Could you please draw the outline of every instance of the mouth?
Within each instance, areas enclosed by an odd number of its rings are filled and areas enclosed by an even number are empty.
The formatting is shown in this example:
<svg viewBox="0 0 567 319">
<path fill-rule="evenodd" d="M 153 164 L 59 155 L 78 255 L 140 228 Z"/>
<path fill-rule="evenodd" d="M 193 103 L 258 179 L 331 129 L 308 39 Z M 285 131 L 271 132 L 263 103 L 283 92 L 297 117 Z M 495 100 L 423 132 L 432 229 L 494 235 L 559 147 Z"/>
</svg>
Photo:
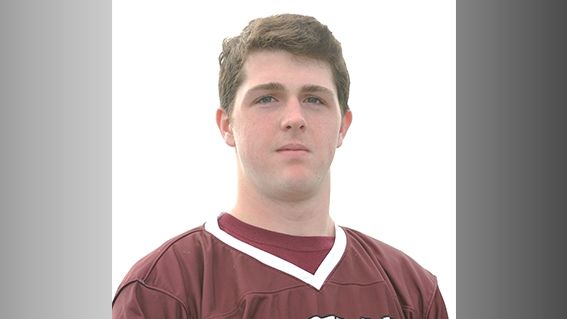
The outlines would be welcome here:
<svg viewBox="0 0 567 319">
<path fill-rule="evenodd" d="M 309 149 L 303 145 L 302 144 L 292 143 L 290 144 L 288 144 L 284 145 L 277 149 L 277 152 L 309 152 Z"/>
</svg>

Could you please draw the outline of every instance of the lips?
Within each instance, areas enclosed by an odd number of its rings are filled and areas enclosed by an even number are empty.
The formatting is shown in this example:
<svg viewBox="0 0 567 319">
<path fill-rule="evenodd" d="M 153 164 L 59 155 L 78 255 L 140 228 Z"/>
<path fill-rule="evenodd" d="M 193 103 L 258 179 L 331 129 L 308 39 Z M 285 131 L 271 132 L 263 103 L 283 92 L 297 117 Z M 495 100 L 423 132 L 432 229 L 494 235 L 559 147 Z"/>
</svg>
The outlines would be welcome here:
<svg viewBox="0 0 567 319">
<path fill-rule="evenodd" d="M 292 152 L 294 151 L 299 152 L 303 151 L 304 152 L 309 152 L 309 149 L 303 145 L 298 143 L 292 143 L 284 145 L 277 149 L 278 152 L 284 152 L 288 151 Z"/>
</svg>

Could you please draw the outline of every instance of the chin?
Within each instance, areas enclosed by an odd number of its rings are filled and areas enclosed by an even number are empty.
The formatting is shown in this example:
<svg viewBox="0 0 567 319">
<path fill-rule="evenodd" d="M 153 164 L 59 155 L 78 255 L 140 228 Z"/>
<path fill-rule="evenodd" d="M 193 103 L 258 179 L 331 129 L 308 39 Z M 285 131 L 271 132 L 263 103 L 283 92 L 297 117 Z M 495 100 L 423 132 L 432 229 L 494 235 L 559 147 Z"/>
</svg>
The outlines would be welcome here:
<svg viewBox="0 0 567 319">
<path fill-rule="evenodd" d="M 316 178 L 310 177 L 312 178 L 297 178 L 282 180 L 278 185 L 274 185 L 279 188 L 284 192 L 289 194 L 293 194 L 299 196 L 311 194 L 317 192 L 317 189 L 322 185 Z"/>
</svg>

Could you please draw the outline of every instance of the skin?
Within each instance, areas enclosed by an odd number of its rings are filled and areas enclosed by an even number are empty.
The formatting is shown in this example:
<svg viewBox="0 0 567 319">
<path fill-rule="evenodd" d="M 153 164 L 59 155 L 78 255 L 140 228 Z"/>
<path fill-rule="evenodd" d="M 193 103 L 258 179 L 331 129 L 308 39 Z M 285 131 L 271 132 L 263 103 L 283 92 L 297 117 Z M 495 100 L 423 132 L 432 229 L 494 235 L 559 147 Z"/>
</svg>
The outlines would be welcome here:
<svg viewBox="0 0 567 319">
<path fill-rule="evenodd" d="M 331 69 L 328 63 L 313 59 L 295 56 L 285 51 L 258 51 L 249 55 L 244 65 L 244 80 L 237 91 L 233 110 L 230 116 L 221 109 L 217 110 L 216 118 L 219 129 L 227 145 L 235 148 L 237 167 L 238 189 L 236 203 L 230 213 L 244 222 L 266 229 L 292 235 L 311 236 L 334 236 L 334 224 L 329 215 L 330 183 L 330 167 L 336 150 L 342 143 L 352 120 L 352 114 L 349 110 L 342 116 L 340 109 Z"/>
</svg>

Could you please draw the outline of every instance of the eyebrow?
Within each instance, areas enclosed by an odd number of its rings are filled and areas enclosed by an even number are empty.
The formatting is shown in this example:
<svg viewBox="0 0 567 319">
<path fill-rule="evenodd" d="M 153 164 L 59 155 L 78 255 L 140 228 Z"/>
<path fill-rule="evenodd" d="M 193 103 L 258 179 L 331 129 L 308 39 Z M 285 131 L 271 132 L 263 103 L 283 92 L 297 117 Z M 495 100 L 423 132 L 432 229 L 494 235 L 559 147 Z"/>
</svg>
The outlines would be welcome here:
<svg viewBox="0 0 567 319">
<path fill-rule="evenodd" d="M 276 82 L 270 82 L 268 83 L 260 84 L 249 89 L 247 93 L 258 91 L 284 91 L 286 90 L 284 85 L 280 83 Z M 325 87 L 317 85 L 306 85 L 301 88 L 301 92 L 308 93 L 315 93 L 320 92 L 331 95 L 335 95 L 333 91 Z"/>
<path fill-rule="evenodd" d="M 325 87 L 317 85 L 307 85 L 303 87 L 302 88 L 301 92 L 312 93 L 322 93 L 332 95 L 336 94 L 331 90 Z"/>
<path fill-rule="evenodd" d="M 249 89 L 248 92 L 261 91 L 267 90 L 270 91 L 274 90 L 277 91 L 284 91 L 285 89 L 284 85 L 280 83 L 274 82 L 270 82 L 268 83 L 260 84 Z"/>
</svg>

